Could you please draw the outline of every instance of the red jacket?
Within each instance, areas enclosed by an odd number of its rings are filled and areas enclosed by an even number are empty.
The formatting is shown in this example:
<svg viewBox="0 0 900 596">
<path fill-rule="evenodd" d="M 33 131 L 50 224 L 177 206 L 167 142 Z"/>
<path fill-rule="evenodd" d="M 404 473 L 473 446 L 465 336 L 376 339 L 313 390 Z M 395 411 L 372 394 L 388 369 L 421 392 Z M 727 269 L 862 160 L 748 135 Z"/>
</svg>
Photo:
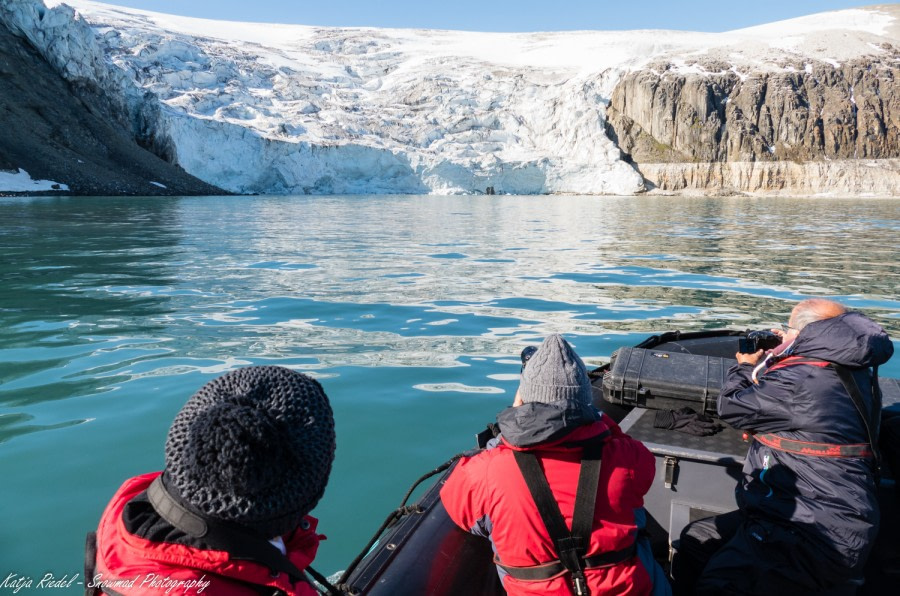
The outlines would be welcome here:
<svg viewBox="0 0 900 596">
<path fill-rule="evenodd" d="M 156 472 L 139 476 L 126 481 L 114 496 L 102 515 L 97 532 L 97 552 L 95 575 L 84 579 L 89 587 L 98 587 L 105 592 L 130 596 L 135 595 L 158 596 L 166 593 L 173 595 L 251 596 L 259 594 L 249 584 L 272 587 L 290 595 L 318 595 L 310 584 L 302 581 L 291 584 L 285 573 L 273 578 L 266 567 L 250 561 L 232 560 L 227 552 L 200 549 L 180 544 L 150 541 L 130 533 L 123 522 L 123 512 L 126 504 L 145 490 L 160 473 Z M 325 538 L 315 533 L 317 519 L 308 516 L 309 529 L 297 529 L 291 537 L 285 537 L 287 556 L 299 569 L 304 570 L 314 559 L 320 540 Z M 193 583 L 176 584 L 181 581 Z"/>
<path fill-rule="evenodd" d="M 567 442 L 580 441 L 610 431 L 603 447 L 599 485 L 593 528 L 586 556 L 625 549 L 635 543 L 643 514 L 643 496 L 649 489 L 655 473 L 654 457 L 641 443 L 625 435 L 613 421 L 604 416 L 598 420 L 577 427 L 560 438 L 525 447 L 512 446 L 505 437 L 500 446 L 460 460 L 441 491 L 443 504 L 453 521 L 465 530 L 480 534 L 489 533 L 497 556 L 503 564 L 516 567 L 531 566 L 552 561 L 558 558 L 548 533 L 512 453 L 514 449 L 531 450 L 537 455 L 567 525 L 571 527 L 580 466 L 581 447 L 565 446 Z M 653 570 L 647 569 L 640 556 L 614 566 L 588 570 L 586 574 L 592 594 L 649 594 L 653 588 Z M 548 580 L 524 581 L 505 575 L 503 582 L 508 594 L 572 594 L 569 577 L 565 574 Z"/>
</svg>

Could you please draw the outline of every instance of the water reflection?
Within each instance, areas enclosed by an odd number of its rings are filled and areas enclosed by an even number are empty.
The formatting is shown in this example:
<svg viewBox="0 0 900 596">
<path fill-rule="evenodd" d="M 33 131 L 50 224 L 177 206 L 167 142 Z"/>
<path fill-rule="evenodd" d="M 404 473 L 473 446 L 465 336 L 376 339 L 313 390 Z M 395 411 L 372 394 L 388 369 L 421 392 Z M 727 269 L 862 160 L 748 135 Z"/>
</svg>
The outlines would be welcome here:
<svg viewBox="0 0 900 596">
<path fill-rule="evenodd" d="M 107 373 L 132 359 L 145 356 L 135 342 L 122 338 L 156 336 L 165 329 L 157 320 L 171 311 L 165 289 L 175 284 L 176 276 L 171 264 L 177 258 L 179 239 L 173 201 L 145 201 L 49 199 L 8 199 L 0 202 L 4 216 L 0 225 L 0 289 L 0 406 L 23 406 L 111 391 L 128 377 Z M 26 433 L 83 422 L 85 418 L 64 420 L 48 424 L 25 424 L 34 416 L 18 413 L 0 423 L 0 442 Z"/>
<path fill-rule="evenodd" d="M 42 199 L 0 201 L 4 215 L 0 228 L 0 247 L 5 257 L 0 263 L 0 281 L 3 285 L 0 301 L 4 323 L 8 328 L 27 323 L 21 338 L 29 343 L 56 331 L 37 328 L 37 322 L 70 321 L 96 325 L 100 333 L 112 326 L 118 327 L 124 322 L 119 316 L 151 318 L 166 311 L 164 299 L 154 295 L 153 289 L 173 285 L 175 278 L 171 263 L 177 256 L 179 232 L 173 218 L 173 203 L 168 201 L 142 201 Z M 123 290 L 138 286 L 145 288 L 145 292 L 133 294 Z M 113 325 L 99 325 L 106 319 Z"/>
<path fill-rule="evenodd" d="M 132 362 L 164 356 L 218 360 L 308 358 L 325 365 L 368 363 L 376 350 L 382 365 L 444 366 L 462 354 L 450 351 L 461 336 L 478 354 L 504 354 L 552 330 L 585 335 L 733 325 L 768 325 L 784 320 L 794 302 L 808 295 L 830 295 L 871 314 L 894 333 L 898 328 L 898 249 L 891 241 L 899 227 L 896 201 L 812 201 L 808 200 L 494 197 L 488 198 L 383 197 L 16 200 L 5 201 L 0 246 L 8 257 L 0 266 L 3 337 L 0 403 L 21 404 L 76 395 L 123 381 Z M 34 379 L 112 350 L 117 353 L 102 369 L 115 378 L 98 383 L 87 363 L 63 378 L 47 377 L 46 387 Z M 148 345 L 111 347 L 97 339 L 108 335 L 144 341 Z"/>
<path fill-rule="evenodd" d="M 329 540 L 320 556 L 328 573 L 346 563 L 410 481 L 469 444 L 469 438 L 513 398 L 521 349 L 553 331 L 565 333 L 589 364 L 599 364 L 615 349 L 662 330 L 767 327 L 786 320 L 794 302 L 810 295 L 830 295 L 866 312 L 897 337 L 900 333 L 899 201 L 526 197 L 489 197 L 238 197 L 150 199 L 0 199 L 0 441 L 2 476 L 21 480 L 3 509 L 19 513 L 0 529 L 0 543 L 23 545 L 7 562 L 19 571 L 78 570 L 83 540 L 109 495 L 124 477 L 162 466 L 162 444 L 173 415 L 192 392 L 217 374 L 246 364 L 282 364 L 321 377 L 335 407 L 340 445 L 331 487 L 319 510 Z M 881 370 L 883 376 L 900 376 L 900 358 Z M 66 490 L 67 507 L 59 508 L 60 486 Z"/>
</svg>

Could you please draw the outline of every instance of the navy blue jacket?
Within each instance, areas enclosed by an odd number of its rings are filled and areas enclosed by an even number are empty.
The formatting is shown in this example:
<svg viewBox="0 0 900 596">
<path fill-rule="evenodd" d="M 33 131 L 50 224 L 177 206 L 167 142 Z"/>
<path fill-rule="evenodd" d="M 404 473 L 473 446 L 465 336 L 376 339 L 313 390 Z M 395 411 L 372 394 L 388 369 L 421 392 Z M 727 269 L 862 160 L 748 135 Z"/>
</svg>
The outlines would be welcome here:
<svg viewBox="0 0 900 596">
<path fill-rule="evenodd" d="M 874 463 L 871 458 L 834 458 L 794 454 L 770 448 L 753 440 L 743 470 L 744 476 L 735 493 L 739 507 L 751 515 L 789 523 L 800 531 L 808 545 L 821 551 L 823 564 L 841 566 L 853 574 L 860 572 L 877 533 L 879 516 L 874 475 Z M 772 370 L 760 376 L 757 386 L 751 382 L 752 365 L 733 366 L 717 402 L 720 418 L 737 428 L 776 435 L 794 440 L 835 444 L 868 443 L 868 438 L 861 417 L 833 369 L 807 365 L 796 365 Z M 893 354 L 893 343 L 881 327 L 860 313 L 851 312 L 833 318 L 811 323 L 800 332 L 794 344 L 794 355 L 824 360 L 851 368 L 868 408 L 873 400 L 870 367 L 884 364 Z"/>
</svg>

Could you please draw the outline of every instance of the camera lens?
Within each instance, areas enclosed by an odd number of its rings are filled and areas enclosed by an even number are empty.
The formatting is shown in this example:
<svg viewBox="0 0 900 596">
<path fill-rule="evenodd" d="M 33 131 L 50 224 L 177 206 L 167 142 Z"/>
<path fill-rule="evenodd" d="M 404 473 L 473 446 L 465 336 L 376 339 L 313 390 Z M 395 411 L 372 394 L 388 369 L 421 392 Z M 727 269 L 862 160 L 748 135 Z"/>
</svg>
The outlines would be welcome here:
<svg viewBox="0 0 900 596">
<path fill-rule="evenodd" d="M 781 338 L 777 335 L 769 331 L 763 330 L 759 330 L 748 333 L 747 338 L 749 353 L 755 352 L 761 349 L 766 350 L 772 349 L 781 344 Z"/>
<path fill-rule="evenodd" d="M 523 371 L 527 363 L 537 350 L 537 348 L 533 346 L 526 346 L 522 351 L 520 355 L 522 365 L 520 370 L 520 374 Z"/>
</svg>

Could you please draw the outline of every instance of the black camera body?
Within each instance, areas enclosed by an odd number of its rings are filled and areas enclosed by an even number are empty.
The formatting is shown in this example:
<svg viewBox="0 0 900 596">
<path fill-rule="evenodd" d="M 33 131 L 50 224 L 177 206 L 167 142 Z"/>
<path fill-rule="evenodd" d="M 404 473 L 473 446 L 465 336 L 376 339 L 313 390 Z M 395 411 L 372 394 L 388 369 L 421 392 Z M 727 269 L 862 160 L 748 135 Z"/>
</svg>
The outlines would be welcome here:
<svg viewBox="0 0 900 596">
<path fill-rule="evenodd" d="M 520 373 L 524 371 L 527 363 L 538 349 L 534 346 L 526 346 L 522 351 L 520 355 L 521 360 L 522 364 L 521 366 Z"/>
<path fill-rule="evenodd" d="M 773 332 L 765 330 L 756 330 L 748 333 L 746 337 L 739 340 L 739 351 L 742 353 L 754 353 L 760 349 L 767 350 L 772 349 L 778 346 L 782 343 L 782 338 Z"/>
</svg>

